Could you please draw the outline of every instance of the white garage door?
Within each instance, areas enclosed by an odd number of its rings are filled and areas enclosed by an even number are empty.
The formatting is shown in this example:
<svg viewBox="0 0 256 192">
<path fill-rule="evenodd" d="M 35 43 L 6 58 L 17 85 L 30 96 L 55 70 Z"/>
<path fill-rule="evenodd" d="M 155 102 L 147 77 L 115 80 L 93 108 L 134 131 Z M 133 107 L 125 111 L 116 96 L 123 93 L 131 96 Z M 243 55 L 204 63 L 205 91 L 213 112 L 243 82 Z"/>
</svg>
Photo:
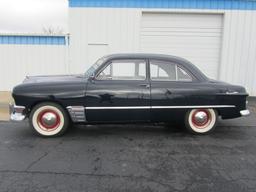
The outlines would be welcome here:
<svg viewBox="0 0 256 192">
<path fill-rule="evenodd" d="M 212 78 L 218 78 L 218 69 L 220 60 L 220 56 L 222 36 L 223 20 L 222 15 L 212 14 L 201 14 L 167 13 L 143 13 L 141 27 L 141 52 L 162 53 L 183 57 L 190 61 L 200 68 L 206 75 Z"/>
</svg>

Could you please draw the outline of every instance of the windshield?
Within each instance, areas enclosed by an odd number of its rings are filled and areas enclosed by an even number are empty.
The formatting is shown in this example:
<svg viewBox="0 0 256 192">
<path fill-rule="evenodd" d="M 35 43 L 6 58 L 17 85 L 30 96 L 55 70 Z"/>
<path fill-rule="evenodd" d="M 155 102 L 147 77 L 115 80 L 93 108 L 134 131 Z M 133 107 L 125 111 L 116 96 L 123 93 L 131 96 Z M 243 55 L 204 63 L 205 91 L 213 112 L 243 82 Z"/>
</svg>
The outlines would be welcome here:
<svg viewBox="0 0 256 192">
<path fill-rule="evenodd" d="M 97 62 L 93 64 L 85 73 L 85 77 L 89 78 L 90 76 L 94 75 L 95 70 L 101 65 L 102 65 L 106 58 L 104 57 L 99 59 L 96 61 Z"/>
</svg>

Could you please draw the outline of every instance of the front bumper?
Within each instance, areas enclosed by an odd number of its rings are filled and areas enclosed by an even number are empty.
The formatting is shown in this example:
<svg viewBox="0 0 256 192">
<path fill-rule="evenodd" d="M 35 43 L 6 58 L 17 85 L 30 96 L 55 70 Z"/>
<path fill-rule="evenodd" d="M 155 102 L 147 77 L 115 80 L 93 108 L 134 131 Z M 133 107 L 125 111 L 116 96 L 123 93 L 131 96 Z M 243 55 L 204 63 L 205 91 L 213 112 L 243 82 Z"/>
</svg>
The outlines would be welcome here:
<svg viewBox="0 0 256 192">
<path fill-rule="evenodd" d="M 24 115 L 25 107 L 23 106 L 18 106 L 13 104 L 9 104 L 9 108 L 10 118 L 11 121 L 23 121 L 26 117 L 25 113 Z"/>
<path fill-rule="evenodd" d="M 248 109 L 240 111 L 241 116 L 249 116 L 250 115 L 250 111 Z"/>
</svg>

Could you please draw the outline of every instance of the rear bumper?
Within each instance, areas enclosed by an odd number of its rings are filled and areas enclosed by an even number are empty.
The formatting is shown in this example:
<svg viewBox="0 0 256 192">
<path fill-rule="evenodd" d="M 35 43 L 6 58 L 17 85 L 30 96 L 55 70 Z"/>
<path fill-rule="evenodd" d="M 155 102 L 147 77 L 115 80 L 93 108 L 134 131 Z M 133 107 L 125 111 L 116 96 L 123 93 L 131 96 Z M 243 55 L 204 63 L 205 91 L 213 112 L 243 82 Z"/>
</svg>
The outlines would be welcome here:
<svg viewBox="0 0 256 192">
<path fill-rule="evenodd" d="M 11 121 L 23 121 L 26 117 L 25 113 L 24 115 L 25 107 L 23 106 L 18 106 L 13 104 L 9 104 L 9 108 L 10 118 Z"/>
<path fill-rule="evenodd" d="M 245 110 L 241 110 L 240 112 L 241 116 L 249 116 L 250 115 L 250 111 L 247 109 Z"/>
</svg>

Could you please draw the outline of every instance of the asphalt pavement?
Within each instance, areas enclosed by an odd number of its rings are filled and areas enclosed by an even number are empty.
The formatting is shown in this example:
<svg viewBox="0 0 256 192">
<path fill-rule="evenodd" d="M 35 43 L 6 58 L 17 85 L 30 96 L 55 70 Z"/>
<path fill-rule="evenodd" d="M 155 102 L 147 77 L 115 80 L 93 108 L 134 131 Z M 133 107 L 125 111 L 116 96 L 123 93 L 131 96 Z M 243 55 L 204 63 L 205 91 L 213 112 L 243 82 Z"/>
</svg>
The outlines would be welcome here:
<svg viewBox="0 0 256 192">
<path fill-rule="evenodd" d="M 252 113 L 251 117 L 225 121 L 221 121 L 213 134 L 202 136 L 191 135 L 179 128 L 160 125 L 109 125 L 75 126 L 63 137 L 46 139 L 35 136 L 30 130 L 27 121 L 21 123 L 5 122 L 0 122 L 0 191 L 36 192 L 41 191 L 69 191 L 74 192 L 79 191 L 98 192 L 102 191 L 117 192 L 140 192 L 161 191 L 165 192 L 176 191 L 191 191 L 200 192 L 223 191 L 227 192 L 256 191 L 256 115 L 255 108 L 251 107 Z"/>
</svg>

